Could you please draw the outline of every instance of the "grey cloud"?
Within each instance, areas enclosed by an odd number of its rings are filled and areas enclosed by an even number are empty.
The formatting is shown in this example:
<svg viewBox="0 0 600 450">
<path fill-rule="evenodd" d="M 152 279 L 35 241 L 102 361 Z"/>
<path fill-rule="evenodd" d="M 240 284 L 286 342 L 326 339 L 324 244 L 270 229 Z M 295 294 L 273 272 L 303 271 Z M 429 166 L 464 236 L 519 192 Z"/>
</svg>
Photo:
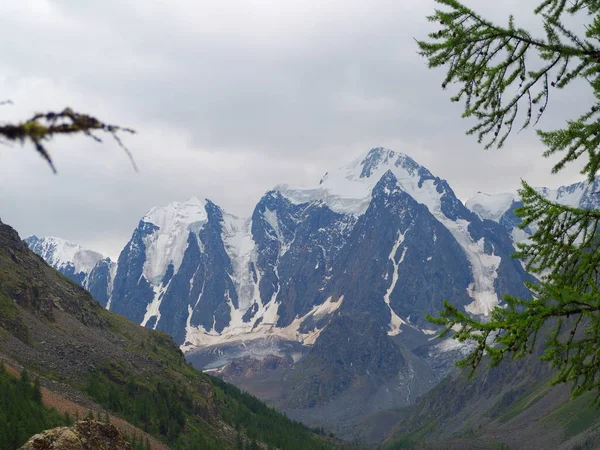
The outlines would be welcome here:
<svg viewBox="0 0 600 450">
<path fill-rule="evenodd" d="M 140 134 L 127 140 L 141 169 L 135 175 L 121 151 L 109 140 L 103 147 L 84 139 L 51 143 L 60 174 L 54 177 L 32 150 L 0 149 L 0 177 L 7 188 L 0 191 L 1 217 L 24 233 L 57 234 L 115 256 L 142 215 L 152 206 L 195 195 L 208 197 L 235 213 L 246 214 L 265 191 L 278 183 L 314 183 L 325 172 L 349 161 L 380 144 L 407 153 L 448 181 L 463 199 L 479 190 L 500 191 L 517 188 L 521 176 L 537 184 L 555 185 L 579 179 L 576 168 L 549 178 L 550 162 L 539 159 L 542 149 L 533 132 L 514 136 L 501 151 L 484 152 L 472 137 L 463 136 L 469 122 L 460 119 L 461 107 L 448 101 L 450 94 L 441 90 L 442 70 L 428 70 L 413 41 L 436 27 L 424 19 L 435 7 L 432 1 L 351 0 L 319 1 L 248 0 L 153 2 L 138 0 L 108 0 L 104 2 L 3 0 L 8 12 L 0 17 L 0 74 L 0 89 L 18 105 L 2 110 L 6 119 L 21 119 L 34 110 L 70 106 L 137 129 Z M 577 104 L 586 104 L 587 90 L 582 87 L 557 95 L 541 127 L 554 127 L 579 111 Z M 525 27 L 534 23 L 523 2 L 472 2 L 473 7 L 503 22 L 511 10 Z"/>
</svg>

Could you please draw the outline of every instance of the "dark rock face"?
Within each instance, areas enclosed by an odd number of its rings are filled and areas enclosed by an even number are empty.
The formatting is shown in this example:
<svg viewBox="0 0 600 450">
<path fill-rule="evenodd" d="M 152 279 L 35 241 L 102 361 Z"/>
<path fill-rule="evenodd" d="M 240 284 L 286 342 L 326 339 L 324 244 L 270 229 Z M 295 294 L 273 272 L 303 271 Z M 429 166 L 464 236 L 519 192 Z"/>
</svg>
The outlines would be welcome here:
<svg viewBox="0 0 600 450">
<path fill-rule="evenodd" d="M 228 301 L 236 308 L 238 304 L 237 293 L 231 277 L 233 273 L 233 267 L 224 246 L 222 225 L 223 215 L 220 208 L 208 200 L 206 208 L 208 215 L 208 220 L 199 233 L 199 239 L 204 244 L 205 266 L 202 283 L 202 295 L 191 317 L 191 324 L 195 326 L 201 325 L 207 330 L 213 329 L 220 333 L 230 322 L 230 309 Z"/>
<path fill-rule="evenodd" d="M 279 291 L 279 278 L 276 272 L 280 257 L 293 240 L 302 210 L 308 205 L 294 205 L 277 191 L 268 191 L 255 207 L 252 217 L 252 235 L 257 247 L 257 260 L 256 269 L 262 273 L 259 285 L 261 301 L 266 305 Z"/>
<path fill-rule="evenodd" d="M 98 262 L 88 276 L 85 285 L 86 289 L 92 294 L 93 298 L 97 300 L 103 307 L 106 307 L 111 293 L 110 291 L 111 285 L 111 273 L 112 263 L 109 257 L 104 260 Z"/>
<path fill-rule="evenodd" d="M 185 330 L 188 313 L 188 305 L 194 306 L 195 300 L 201 297 L 204 279 L 206 259 L 201 253 L 197 236 L 190 232 L 188 236 L 188 245 L 180 268 L 176 275 L 172 276 L 166 285 L 167 289 L 164 294 L 161 306 L 161 319 L 158 324 L 159 329 L 170 334 L 180 345 L 185 338 Z M 154 323 L 146 326 L 154 326 Z M 165 280 L 169 277 L 165 276 Z"/>
<path fill-rule="evenodd" d="M 498 223 L 510 232 L 515 228 L 516 228 L 522 223 L 522 219 L 515 214 L 515 210 L 523 206 L 523 203 L 520 201 L 513 201 L 511 205 L 507 211 L 501 216 Z"/>
<path fill-rule="evenodd" d="M 147 307 L 154 297 L 154 291 L 148 281 L 143 276 L 143 268 L 146 258 L 146 247 L 143 238 L 159 228 L 154 225 L 140 221 L 130 240 L 119 256 L 117 269 L 112 294 L 111 310 L 126 317 L 136 323 L 142 323 Z"/>
<path fill-rule="evenodd" d="M 65 267 L 61 268 L 60 272 L 62 273 L 77 283 L 81 285 L 83 285 L 85 281 L 86 275 L 85 273 L 81 272 L 77 273 L 73 264 L 69 264 Z"/>
<path fill-rule="evenodd" d="M 169 278 L 160 309 L 160 319 L 157 328 L 172 335 L 177 343 L 184 344 L 186 325 L 189 316 L 191 326 L 201 326 L 206 330 L 222 331 L 230 322 L 230 307 L 228 302 L 237 307 L 237 294 L 231 278 L 233 269 L 222 238 L 222 227 L 223 217 L 222 212 L 213 202 L 207 202 L 208 220 L 197 233 L 189 232 L 187 246 L 180 268 L 175 275 L 165 275 L 165 280 Z M 190 316 L 190 309 L 194 310 Z"/>
<path fill-rule="evenodd" d="M 295 231 L 294 238 L 287 251 L 280 259 L 278 270 L 280 287 L 277 299 L 280 305 L 278 310 L 279 318 L 277 326 L 287 326 L 297 317 L 303 317 L 316 305 L 322 304 L 331 294 L 331 285 L 329 281 L 332 277 L 338 265 L 338 257 L 342 248 L 346 243 L 355 222 L 355 218 L 336 213 L 323 204 L 316 204 L 305 207 Z"/>
<path fill-rule="evenodd" d="M 329 284 L 340 250 L 346 242 L 355 221 L 353 217 L 334 212 L 323 203 L 294 204 L 276 191 L 269 191 L 255 207 L 252 219 L 252 236 L 257 248 L 257 261 L 256 268 L 261 274 L 259 287 L 263 304 L 267 303 L 275 296 L 278 306 L 278 319 L 277 326 L 284 327 L 288 325 L 297 317 L 301 317 L 307 314 L 313 306 L 321 304 L 328 298 L 331 290 Z"/>
<path fill-rule="evenodd" d="M 462 250 L 446 228 L 435 219 L 424 205 L 420 204 L 397 186 L 395 176 L 389 171 L 375 187 L 371 204 L 365 214 L 360 217 L 340 258 L 342 266 L 336 271 L 335 296 L 344 296 L 342 310 L 348 313 L 357 312 L 367 313 L 387 331 L 391 318 L 390 309 L 383 300 L 394 279 L 394 261 L 399 262 L 397 270 L 397 281 L 389 296 L 392 307 L 402 317 L 411 317 L 411 322 L 423 325 L 425 313 L 432 313 L 440 308 L 442 298 L 452 298 L 458 305 L 470 302 L 466 289 L 470 281 L 469 264 Z M 396 245 L 396 252 L 390 254 Z"/>
<path fill-rule="evenodd" d="M 208 200 L 206 204 L 207 221 L 197 230 L 188 230 L 187 242 L 181 264 L 176 272 L 172 263 L 168 265 L 159 286 L 153 287 L 143 274 L 146 255 L 145 237 L 159 230 L 157 226 L 145 222 L 141 222 L 120 257 L 114 284 L 111 309 L 127 317 L 136 322 L 141 323 L 149 304 L 157 297 L 160 302 L 159 315 L 151 317 L 145 325 L 170 333 L 179 344 L 184 344 L 187 323 L 195 327 L 201 326 L 206 330 L 220 332 L 230 323 L 230 304 L 235 308 L 238 304 L 237 293 L 231 277 L 233 269 L 223 241 L 223 214 L 220 208 Z"/>
<path fill-rule="evenodd" d="M 296 376 L 290 395 L 290 406 L 298 408 L 308 408 L 331 401 L 339 396 L 354 384 L 366 384 L 374 391 L 381 384 L 396 376 L 408 366 L 400 350 L 387 335 L 378 322 L 367 313 L 350 315 L 346 314 L 338 314 L 331 321 L 309 354 L 298 363 L 292 376 Z"/>
</svg>

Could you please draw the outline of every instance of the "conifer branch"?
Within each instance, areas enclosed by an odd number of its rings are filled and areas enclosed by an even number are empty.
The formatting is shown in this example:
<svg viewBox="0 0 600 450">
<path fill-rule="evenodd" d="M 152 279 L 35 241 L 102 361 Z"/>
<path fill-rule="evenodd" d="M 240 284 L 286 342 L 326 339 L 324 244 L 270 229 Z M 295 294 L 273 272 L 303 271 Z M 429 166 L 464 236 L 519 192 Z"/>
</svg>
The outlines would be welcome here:
<svg viewBox="0 0 600 450">
<path fill-rule="evenodd" d="M 122 132 L 134 134 L 135 130 L 114 125 L 107 124 L 90 115 L 80 114 L 67 108 L 57 113 L 53 112 L 41 113 L 36 114 L 28 120 L 21 123 L 0 125 L 0 134 L 6 141 L 23 143 L 30 142 L 36 150 L 46 161 L 55 174 L 56 170 L 52 159 L 45 145 L 45 141 L 49 140 L 58 135 L 84 134 L 99 143 L 103 140 L 93 133 L 99 131 L 110 134 L 127 155 L 133 167 L 137 171 L 136 164 L 130 151 L 123 143 L 118 134 Z"/>
<path fill-rule="evenodd" d="M 600 290 L 598 275 L 600 264 L 600 238 L 597 232 L 600 226 L 600 211 L 572 208 L 548 200 L 528 184 L 524 183 L 520 193 L 524 206 L 515 212 L 524 219 L 520 228 L 537 227 L 528 242 L 519 245 L 518 257 L 523 260 L 530 271 L 540 274 L 540 283 L 528 285 L 534 295 L 532 301 L 505 296 L 506 307 L 494 307 L 488 322 L 471 317 L 445 301 L 440 317 L 429 317 L 432 322 L 443 326 L 447 334 L 455 328 L 454 339 L 473 342 L 475 346 L 469 355 L 458 363 L 458 367 L 469 368 L 472 375 L 485 356 L 489 356 L 492 365 L 497 365 L 506 357 L 518 358 L 534 352 L 538 333 L 554 322 L 555 330 L 546 342 L 542 358 L 558 369 L 553 383 L 573 382 L 573 394 L 578 395 L 590 389 L 600 389 L 600 362 L 599 356 L 600 333 Z"/>
<path fill-rule="evenodd" d="M 600 48 L 596 43 L 600 37 L 600 21 L 596 17 L 587 29 L 585 36 L 581 36 L 566 27 L 560 19 L 562 13 L 575 14 L 584 11 L 590 16 L 600 10 L 600 0 L 584 0 L 573 2 L 569 7 L 564 0 L 545 0 L 536 10 L 543 23 L 545 37 L 533 37 L 527 30 L 516 27 L 513 17 L 509 17 L 507 26 L 501 27 L 483 18 L 456 0 L 435 0 L 446 8 L 437 10 L 428 20 L 441 24 L 439 31 L 429 34 L 430 40 L 417 41 L 421 55 L 427 58 L 430 67 L 447 66 L 447 73 L 441 87 L 446 88 L 453 83 L 458 85 L 458 92 L 450 99 L 455 102 L 464 100 L 463 117 L 473 117 L 477 123 L 466 132 L 477 136 L 478 142 L 485 144 L 485 148 L 501 147 L 514 128 L 515 121 L 519 121 L 522 129 L 537 125 L 549 106 L 552 88 L 562 89 L 578 78 L 585 77 L 593 87 L 596 98 L 600 96 L 599 68 L 600 64 Z M 537 132 L 548 147 L 545 157 L 562 150 L 567 154 L 554 168 L 554 172 L 562 169 L 565 164 L 587 153 L 591 161 L 582 171 L 591 179 L 600 167 L 600 156 L 596 150 L 600 139 L 588 139 L 591 134 L 597 136 L 599 125 L 586 113 L 567 129 L 553 132 Z M 518 109 L 522 101 L 527 107 Z"/>
</svg>

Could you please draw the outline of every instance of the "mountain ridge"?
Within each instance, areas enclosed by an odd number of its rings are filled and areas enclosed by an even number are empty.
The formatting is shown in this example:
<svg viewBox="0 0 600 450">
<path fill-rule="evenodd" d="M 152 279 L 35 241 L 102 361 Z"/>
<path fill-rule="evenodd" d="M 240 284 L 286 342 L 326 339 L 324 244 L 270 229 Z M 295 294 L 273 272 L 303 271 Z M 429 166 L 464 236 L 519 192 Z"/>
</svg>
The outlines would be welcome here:
<svg viewBox="0 0 600 450">
<path fill-rule="evenodd" d="M 231 305 L 213 305 L 212 324 L 209 317 L 195 322 L 193 312 L 188 314 L 184 341 L 195 341 L 202 346 L 208 344 L 214 334 L 221 334 L 232 319 L 231 312 L 241 310 L 236 327 L 250 333 L 255 326 L 244 326 L 250 317 L 263 317 L 263 323 L 272 323 L 277 315 L 277 327 L 286 327 L 292 322 L 293 316 L 281 316 L 276 309 L 281 309 L 281 304 L 275 305 L 270 297 L 279 295 L 278 274 L 273 270 L 277 260 L 286 256 L 301 211 L 309 207 L 329 208 L 334 214 L 344 214 L 342 226 L 350 229 L 366 211 L 372 199 L 372 192 L 378 182 L 390 172 L 396 178 L 395 185 L 428 209 L 453 235 L 467 255 L 474 255 L 468 263 L 479 272 L 472 274 L 475 282 L 469 295 L 473 298 L 472 312 L 485 314 L 499 301 L 492 286 L 478 285 L 477 281 L 485 278 L 480 272 L 487 271 L 493 276 L 499 262 L 485 256 L 486 252 L 473 241 L 465 227 L 469 224 L 457 222 L 458 214 L 471 220 L 470 213 L 456 197 L 446 181 L 435 177 L 407 155 L 378 147 L 373 149 L 363 158 L 359 158 L 338 170 L 327 174 L 322 178 L 318 188 L 294 188 L 282 184 L 264 195 L 251 218 L 238 218 L 227 213 L 209 200 L 200 200 L 196 197 L 151 209 L 141 220 L 136 231 L 120 256 L 121 264 L 117 263 L 112 285 L 107 287 L 111 292 L 104 304 L 139 323 L 155 328 L 161 319 L 160 308 L 173 274 L 178 272 L 187 250 L 197 246 L 201 254 L 204 250 L 205 242 L 198 238 L 201 229 L 211 227 L 213 235 L 221 233 L 223 237 L 207 240 L 221 256 L 225 270 L 236 286 L 221 286 L 222 295 L 229 298 Z M 129 304 L 128 292 L 119 292 L 128 275 L 119 272 L 119 266 L 131 267 L 136 248 L 145 255 L 141 272 L 134 276 L 139 296 L 144 299 L 135 312 Z M 278 241 L 276 249 L 271 249 L 266 242 L 258 249 L 255 235 L 260 233 Z M 271 261 L 265 261 L 265 267 L 257 269 L 254 254 L 257 250 L 261 252 L 259 257 L 272 252 Z M 296 209 L 290 217 L 280 221 L 277 209 Z M 202 307 L 200 290 L 193 307 L 189 302 L 188 308 Z M 242 295 L 242 310 L 238 302 L 238 290 Z M 317 303 L 328 301 L 326 297 L 318 299 Z M 190 241 L 190 235 L 195 236 L 196 242 Z M 301 311 L 306 314 L 311 308 L 305 308 Z M 202 339 L 187 337 L 203 335 Z"/>
<path fill-rule="evenodd" d="M 192 199 L 154 208 L 142 218 L 119 257 L 108 308 L 142 325 L 169 333 L 197 367 L 219 374 L 248 373 L 251 367 L 269 371 L 243 380 L 235 375 L 230 379 L 257 394 L 262 376 L 282 378 L 281 385 L 292 390 L 288 375 L 299 369 L 303 376 L 296 384 L 304 388 L 302 403 L 294 400 L 283 390 L 271 401 L 285 411 L 296 411 L 298 418 L 316 417 L 318 408 L 326 419 L 328 405 L 339 405 L 342 421 L 352 420 L 352 415 L 367 413 L 378 405 L 364 401 L 368 409 L 354 407 L 373 394 L 384 399 L 383 387 L 397 391 L 388 407 L 405 406 L 416 398 L 404 392 L 424 393 L 452 369 L 452 361 L 461 350 L 429 341 L 436 329 L 424 318 L 439 311 L 445 298 L 474 315 L 487 315 L 506 293 L 528 297 L 523 281 L 529 279 L 519 263 L 509 257 L 515 251 L 509 233 L 497 223 L 480 219 L 457 198 L 449 184 L 405 154 L 378 147 L 353 162 L 326 174 L 316 187 L 279 186 L 265 193 L 249 218 L 236 218 L 209 200 Z M 369 317 L 375 328 L 345 327 L 351 333 L 348 338 L 368 347 L 367 353 L 377 354 L 378 345 L 403 358 L 378 358 L 378 367 L 366 371 L 363 353 L 348 351 L 335 368 L 330 365 L 336 349 L 320 339 L 340 339 L 335 330 L 354 317 Z M 376 340 L 368 338 L 365 330 L 378 328 L 383 334 Z M 331 381 L 346 368 L 350 368 L 341 385 Z M 269 358 L 278 368 L 254 363 Z"/>
<path fill-rule="evenodd" d="M 518 243 L 524 241 L 532 233 L 532 229 L 521 230 L 518 226 L 522 221 L 515 214 L 515 210 L 522 205 L 517 191 L 504 193 L 492 194 L 485 193 L 480 191 L 474 196 L 469 198 L 465 204 L 481 218 L 491 220 L 500 224 L 510 232 L 514 241 Z M 546 187 L 535 187 L 536 191 L 549 200 L 569 206 L 584 209 L 600 209 L 600 198 L 598 194 L 600 190 L 600 178 L 596 178 L 592 183 L 587 180 L 566 185 L 553 189 Z"/>
</svg>

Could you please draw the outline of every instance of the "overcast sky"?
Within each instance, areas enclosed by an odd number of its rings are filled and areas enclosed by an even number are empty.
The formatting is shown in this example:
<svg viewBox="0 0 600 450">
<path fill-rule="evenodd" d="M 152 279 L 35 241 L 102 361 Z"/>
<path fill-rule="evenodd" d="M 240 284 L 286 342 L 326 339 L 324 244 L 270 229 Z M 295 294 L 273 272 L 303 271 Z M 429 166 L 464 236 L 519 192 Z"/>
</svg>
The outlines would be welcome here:
<svg viewBox="0 0 600 450">
<path fill-rule="evenodd" d="M 435 8 L 432 0 L 4 0 L 0 1 L 0 97 L 12 99 L 14 105 L 1 107 L 3 121 L 25 119 L 35 111 L 60 110 L 67 105 L 78 111 L 93 113 L 102 120 L 135 128 L 139 134 L 124 137 L 140 169 L 135 174 L 125 154 L 109 138 L 101 145 L 82 137 L 56 140 L 48 144 L 59 172 L 56 176 L 30 147 L 0 147 L 0 218 L 15 227 L 23 237 L 32 234 L 61 236 L 115 258 L 148 208 L 195 195 L 208 198 L 236 215 L 248 215 L 263 193 L 278 183 L 316 184 L 324 172 L 339 167 L 378 145 L 402 151 L 448 182 L 463 201 L 479 190 L 493 193 L 517 189 L 521 177 L 536 185 L 556 186 L 582 179 L 575 166 L 558 175 L 550 175 L 551 162 L 540 158 L 543 150 L 532 131 L 513 136 L 502 150 L 484 151 L 474 138 L 464 134 L 469 124 L 460 118 L 462 107 L 449 101 L 450 94 L 440 88 L 444 72 L 428 70 L 424 60 L 418 56 L 414 38 L 424 38 L 432 26 L 424 19 Z M 588 108 L 589 94 L 584 88 L 556 94 L 540 127 L 549 128 Z M 525 27 L 535 19 L 524 13 L 540 2 L 528 0 L 495 2 L 472 0 L 467 3 L 504 24 L 511 11 Z"/>
</svg>

